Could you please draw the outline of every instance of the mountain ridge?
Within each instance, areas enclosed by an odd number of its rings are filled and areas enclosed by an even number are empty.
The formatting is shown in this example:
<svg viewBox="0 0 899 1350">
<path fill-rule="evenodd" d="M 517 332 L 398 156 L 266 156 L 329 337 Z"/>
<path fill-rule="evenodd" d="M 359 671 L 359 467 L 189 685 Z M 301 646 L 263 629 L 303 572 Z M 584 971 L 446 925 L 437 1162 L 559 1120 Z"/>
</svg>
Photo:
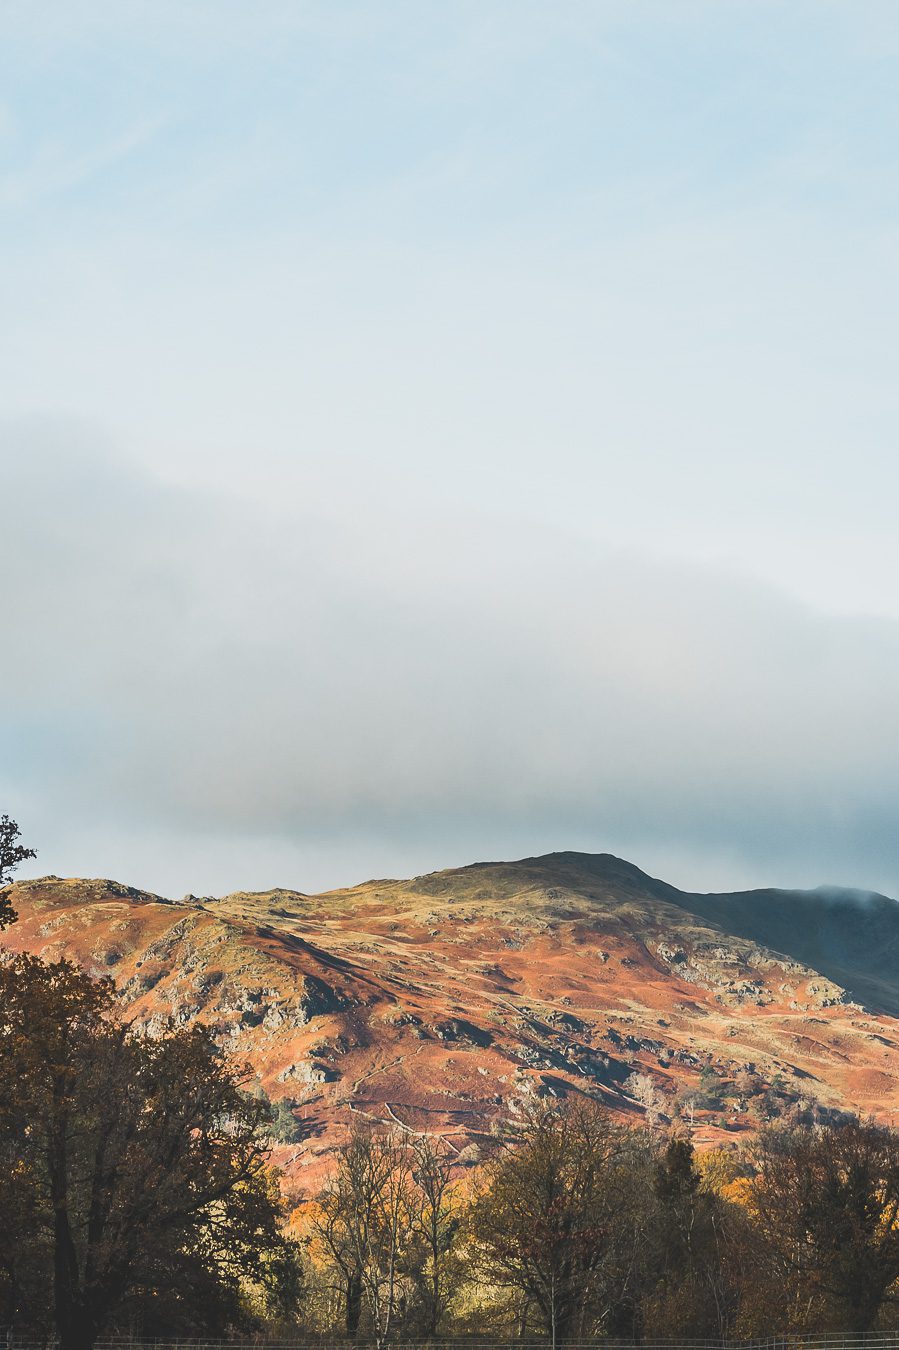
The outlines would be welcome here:
<svg viewBox="0 0 899 1350">
<path fill-rule="evenodd" d="M 382 879 L 315 895 L 285 888 L 174 900 L 109 880 L 53 877 L 18 881 L 9 888 L 20 921 L 1 936 L 6 948 L 71 958 L 115 980 L 131 1016 L 152 1030 L 165 1022 L 208 1021 L 228 1053 L 251 1064 L 260 1091 L 287 1100 L 297 1122 L 296 1137 L 281 1142 L 279 1155 L 298 1184 L 311 1185 L 343 1130 L 355 1118 L 389 1122 L 413 1132 L 436 1127 L 469 1157 L 505 1114 L 522 1110 L 532 1098 L 588 1091 L 624 1118 L 668 1119 L 686 1113 L 699 1143 L 720 1143 L 758 1127 L 767 1112 L 857 1111 L 890 1120 L 899 1107 L 899 905 L 846 890 L 685 893 L 613 855 L 566 851 L 508 862 L 475 863 L 404 880 Z"/>
</svg>

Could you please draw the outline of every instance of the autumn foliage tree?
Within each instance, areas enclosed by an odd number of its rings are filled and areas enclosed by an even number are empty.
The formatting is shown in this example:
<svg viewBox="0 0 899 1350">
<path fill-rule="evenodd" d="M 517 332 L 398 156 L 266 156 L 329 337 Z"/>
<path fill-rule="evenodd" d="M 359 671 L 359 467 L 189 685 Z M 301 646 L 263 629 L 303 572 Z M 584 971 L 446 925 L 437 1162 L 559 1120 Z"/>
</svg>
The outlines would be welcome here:
<svg viewBox="0 0 899 1350">
<path fill-rule="evenodd" d="M 646 1333 L 696 1338 L 725 1337 L 731 1333 L 738 1306 L 740 1290 L 738 1273 L 739 1239 L 745 1231 L 733 1206 L 703 1184 L 689 1139 L 675 1136 L 668 1141 L 655 1165 L 644 1252 L 645 1289 L 640 1313 Z"/>
<path fill-rule="evenodd" d="M 120 1019 L 110 983 L 93 981 L 68 962 L 47 963 L 22 955 L 0 967 L 0 1155 L 6 1163 L 7 1210 L 0 1235 L 0 1265 L 5 1271 L 8 1320 L 33 1317 L 35 1307 L 51 1306 L 62 1350 L 89 1350 L 97 1336 L 126 1314 L 171 1329 L 181 1326 L 220 1331 L 239 1317 L 244 1288 L 283 1289 L 293 1279 L 291 1254 L 279 1229 L 280 1203 L 258 1132 L 266 1107 L 241 1091 L 241 1077 L 221 1060 L 206 1029 L 195 1027 L 148 1037 Z M 36 1287 L 44 1292 L 39 1304 L 26 1304 Z"/>
<path fill-rule="evenodd" d="M 529 1120 L 522 1141 L 506 1149 L 486 1167 L 484 1188 L 472 1207 L 471 1230 L 479 1267 L 498 1285 L 514 1291 L 522 1302 L 535 1308 L 541 1328 L 554 1345 L 574 1336 L 590 1337 L 606 1311 L 610 1290 L 627 1258 L 630 1245 L 625 1197 L 628 1176 L 622 1164 L 630 1141 L 598 1105 L 586 1099 L 566 1109 L 556 1106 L 537 1110 Z"/>
<path fill-rule="evenodd" d="M 899 1138 L 894 1131 L 871 1122 L 850 1121 L 839 1125 L 766 1132 L 760 1139 L 755 1156 L 756 1176 L 750 1191 L 750 1204 L 756 1223 L 756 1239 L 772 1274 L 784 1291 L 792 1292 L 794 1304 L 829 1328 L 861 1333 L 871 1330 L 884 1304 L 896 1300 L 899 1277 Z"/>
<path fill-rule="evenodd" d="M 412 1179 L 414 1184 L 410 1194 L 410 1212 L 413 1230 L 419 1241 L 421 1253 L 417 1266 L 423 1291 L 423 1330 L 428 1339 L 436 1336 L 447 1311 L 450 1300 L 459 1283 L 459 1260 L 455 1249 L 460 1227 L 460 1210 L 455 1200 L 452 1180 L 454 1155 L 444 1140 L 427 1135 L 416 1137 L 412 1147 Z"/>
<path fill-rule="evenodd" d="M 411 1159 L 405 1143 L 392 1132 L 356 1128 L 337 1155 L 335 1169 L 320 1198 L 315 1223 L 317 1233 L 341 1279 L 345 1335 L 355 1338 L 365 1310 L 377 1345 L 385 1344 L 394 1329 L 409 1249 L 413 1242 L 411 1179 Z"/>
</svg>

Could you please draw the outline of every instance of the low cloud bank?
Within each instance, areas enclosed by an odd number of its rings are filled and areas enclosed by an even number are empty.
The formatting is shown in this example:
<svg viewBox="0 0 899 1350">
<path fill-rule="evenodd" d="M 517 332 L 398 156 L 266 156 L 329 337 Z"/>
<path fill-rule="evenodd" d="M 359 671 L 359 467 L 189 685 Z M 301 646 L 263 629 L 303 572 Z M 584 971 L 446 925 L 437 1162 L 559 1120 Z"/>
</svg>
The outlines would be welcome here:
<svg viewBox="0 0 899 1350">
<path fill-rule="evenodd" d="M 603 550 L 529 522 L 459 513 L 436 516 L 304 513 L 302 500 L 276 514 L 155 480 L 100 445 L 85 428 L 6 425 L 0 450 L 6 640 L 0 671 L 0 782 L 4 807 L 24 821 L 46 869 L 112 872 L 171 893 L 277 882 L 305 888 L 491 856 L 569 847 L 615 849 L 684 886 L 841 881 L 895 893 L 899 888 L 899 848 L 893 820 L 899 780 L 899 625 L 821 615 L 762 585 L 707 568 Z"/>
</svg>

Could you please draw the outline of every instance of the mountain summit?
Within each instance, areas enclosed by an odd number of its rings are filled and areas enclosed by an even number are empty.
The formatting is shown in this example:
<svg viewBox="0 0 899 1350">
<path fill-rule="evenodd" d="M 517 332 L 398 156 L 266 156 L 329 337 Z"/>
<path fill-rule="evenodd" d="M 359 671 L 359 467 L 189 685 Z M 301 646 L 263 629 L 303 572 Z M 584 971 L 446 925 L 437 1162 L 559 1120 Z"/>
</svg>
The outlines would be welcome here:
<svg viewBox="0 0 899 1350">
<path fill-rule="evenodd" d="M 899 1107 L 899 905 L 886 897 L 833 889 L 691 895 L 614 856 L 563 852 L 511 862 L 485 862 L 401 881 L 384 879 L 314 896 L 286 889 L 171 901 L 111 881 L 49 878 L 18 882 L 9 891 L 20 921 L 2 936 L 7 947 L 77 960 L 93 974 L 113 977 L 134 1017 L 152 1029 L 171 1016 L 179 1024 L 198 1018 L 212 1024 L 227 1052 L 251 1064 L 261 1091 L 284 1101 L 281 1158 L 298 1182 L 314 1180 L 342 1126 L 356 1116 L 413 1131 L 440 1130 L 469 1158 L 503 1114 L 520 1110 L 536 1097 L 588 1091 L 633 1120 L 682 1117 L 703 1144 L 734 1138 L 781 1114 L 810 1119 L 848 1110 L 890 1118 Z"/>
</svg>

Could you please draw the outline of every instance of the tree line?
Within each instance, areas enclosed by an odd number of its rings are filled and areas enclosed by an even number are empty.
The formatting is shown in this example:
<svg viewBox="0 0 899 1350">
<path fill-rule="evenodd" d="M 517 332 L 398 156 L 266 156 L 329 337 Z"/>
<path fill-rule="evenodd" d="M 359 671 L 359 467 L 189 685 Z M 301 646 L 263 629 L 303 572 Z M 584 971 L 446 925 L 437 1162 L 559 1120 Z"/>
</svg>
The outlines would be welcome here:
<svg viewBox="0 0 899 1350">
<path fill-rule="evenodd" d="M 376 1344 L 463 1336 L 545 1339 L 555 1346 L 600 1337 L 753 1337 L 784 1331 L 864 1331 L 899 1325 L 899 1134 L 868 1120 L 764 1129 L 747 1149 L 694 1153 L 687 1133 L 623 1127 L 587 1094 L 539 1103 L 485 1141 L 485 1161 L 463 1168 L 451 1140 L 383 1127 L 355 1129 L 335 1152 L 332 1170 L 319 1194 L 284 1205 L 284 1183 L 268 1161 L 277 1120 L 251 1088 L 251 1075 L 227 1063 L 206 1029 L 170 1027 L 152 1037 L 126 1021 L 110 982 L 92 980 L 70 963 L 7 955 L 0 965 L 0 1323 L 22 1335 L 58 1335 L 62 1350 L 88 1350 L 102 1334 L 225 1336 L 251 1330 L 372 1341 Z M 0 816 L 0 888 L 27 856 L 14 822 Z M 14 921 L 7 892 L 0 890 L 0 926 Z"/>
<path fill-rule="evenodd" d="M 695 1154 L 688 1138 L 622 1126 L 588 1096 L 541 1104 L 498 1141 L 486 1163 L 461 1177 L 446 1141 L 359 1129 L 339 1151 L 334 1172 L 318 1199 L 302 1204 L 293 1221 L 306 1250 L 305 1318 L 315 1328 L 385 1344 L 388 1340 L 464 1335 L 544 1339 L 555 1345 L 609 1336 L 638 1341 L 663 1337 L 748 1339 L 788 1331 L 865 1331 L 899 1325 L 899 1138 L 894 1130 L 862 1121 L 763 1131 L 749 1148 Z"/>
</svg>

